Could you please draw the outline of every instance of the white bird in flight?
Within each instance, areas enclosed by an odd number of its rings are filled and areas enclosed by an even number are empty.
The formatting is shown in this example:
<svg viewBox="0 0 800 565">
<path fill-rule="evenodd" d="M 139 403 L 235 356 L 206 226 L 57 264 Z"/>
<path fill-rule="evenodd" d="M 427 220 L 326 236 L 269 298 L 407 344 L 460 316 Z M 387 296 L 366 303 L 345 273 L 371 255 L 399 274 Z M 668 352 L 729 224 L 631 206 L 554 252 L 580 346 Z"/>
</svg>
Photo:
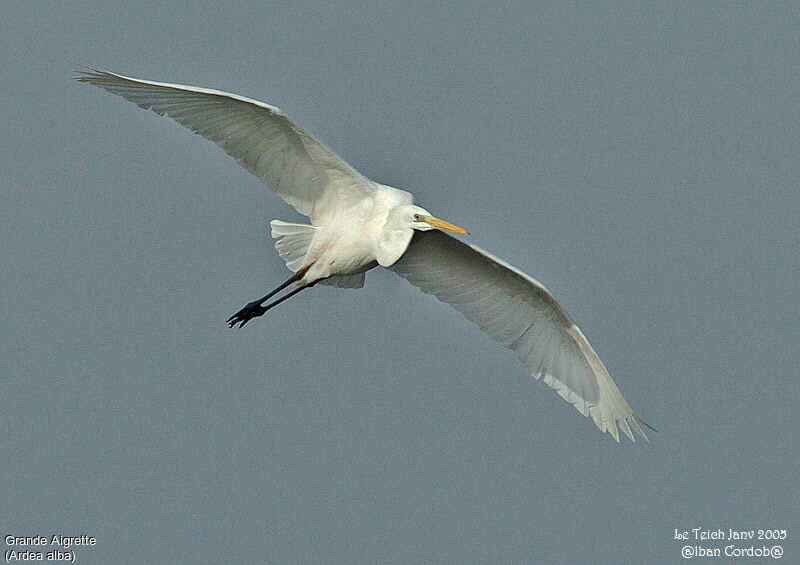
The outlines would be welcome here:
<svg viewBox="0 0 800 565">
<path fill-rule="evenodd" d="M 541 379 L 618 442 L 618 425 L 631 441 L 635 441 L 632 430 L 647 439 L 639 424 L 652 428 L 635 415 L 583 333 L 542 284 L 489 253 L 444 233 L 468 234 L 467 230 L 438 218 L 413 203 L 411 193 L 367 179 L 272 105 L 230 93 L 204 88 L 143 80 L 89 68 L 77 71 L 74 79 L 95 85 L 175 121 L 221 146 L 227 153 L 311 221 L 310 225 L 273 220 L 270 224 L 278 253 L 294 275 L 258 301 L 251 302 L 227 320 L 230 326 L 241 326 L 297 293 L 318 283 L 353 288 L 362 287 L 366 271 L 378 265 L 391 269 L 425 292 L 453 306 L 492 338 L 514 351 L 535 378 Z M 268 301 L 295 282 L 295 288 L 276 299 Z"/>
</svg>

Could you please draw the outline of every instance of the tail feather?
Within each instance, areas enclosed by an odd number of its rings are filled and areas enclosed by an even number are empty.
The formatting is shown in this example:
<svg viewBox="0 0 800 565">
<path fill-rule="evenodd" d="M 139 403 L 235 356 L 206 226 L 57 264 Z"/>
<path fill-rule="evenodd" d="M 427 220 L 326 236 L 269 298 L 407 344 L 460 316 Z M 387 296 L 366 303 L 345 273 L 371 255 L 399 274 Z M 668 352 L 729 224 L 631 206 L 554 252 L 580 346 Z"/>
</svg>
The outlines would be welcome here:
<svg viewBox="0 0 800 565">
<path fill-rule="evenodd" d="M 276 238 L 275 247 L 281 258 L 285 261 L 287 266 L 291 271 L 295 272 L 302 267 L 302 264 L 312 240 L 314 233 L 318 228 L 312 225 L 291 223 L 273 219 L 270 223 L 271 229 L 271 237 Z"/>
</svg>

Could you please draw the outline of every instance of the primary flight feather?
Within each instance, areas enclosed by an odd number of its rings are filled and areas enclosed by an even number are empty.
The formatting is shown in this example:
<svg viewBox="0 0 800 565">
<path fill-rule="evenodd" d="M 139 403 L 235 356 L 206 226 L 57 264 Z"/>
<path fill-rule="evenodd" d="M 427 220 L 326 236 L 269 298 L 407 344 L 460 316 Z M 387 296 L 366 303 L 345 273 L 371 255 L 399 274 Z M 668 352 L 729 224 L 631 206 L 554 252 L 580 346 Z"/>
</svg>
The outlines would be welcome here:
<svg viewBox="0 0 800 565">
<path fill-rule="evenodd" d="M 266 183 L 280 197 L 310 219 L 311 225 L 272 220 L 271 227 L 277 250 L 294 275 L 262 298 L 250 303 L 228 319 L 229 326 L 243 325 L 299 292 L 318 283 L 349 287 L 362 287 L 366 271 L 378 265 L 391 269 L 422 290 L 451 305 L 495 340 L 513 350 L 526 367 L 598 426 L 619 441 L 618 427 L 634 442 L 634 432 L 647 439 L 640 425 L 645 423 L 635 415 L 583 334 L 544 286 L 529 276 L 484 251 L 445 234 L 444 230 L 466 235 L 466 231 L 414 205 L 411 193 L 370 181 L 271 105 L 217 90 L 137 79 L 99 70 L 78 70 L 76 80 L 93 84 L 163 116 L 167 116 L 222 147 L 238 163 Z M 271 301 L 267 301 L 294 284 L 294 289 Z"/>
</svg>

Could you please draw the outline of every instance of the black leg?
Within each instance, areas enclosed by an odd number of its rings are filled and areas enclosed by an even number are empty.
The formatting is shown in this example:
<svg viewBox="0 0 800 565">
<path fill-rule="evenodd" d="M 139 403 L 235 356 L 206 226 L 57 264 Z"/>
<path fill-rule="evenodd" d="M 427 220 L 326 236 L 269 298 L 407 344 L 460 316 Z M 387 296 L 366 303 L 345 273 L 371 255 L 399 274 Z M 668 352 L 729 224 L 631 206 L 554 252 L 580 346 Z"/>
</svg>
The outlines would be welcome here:
<svg viewBox="0 0 800 565">
<path fill-rule="evenodd" d="M 311 284 L 297 287 L 288 293 L 263 307 L 265 312 L 269 310 L 303 290 L 312 286 L 314 283 Z"/>
<path fill-rule="evenodd" d="M 286 281 L 270 292 L 259 300 L 253 303 L 260 305 L 279 292 L 301 278 L 296 272 Z"/>
<path fill-rule="evenodd" d="M 238 323 L 240 328 L 253 318 L 263 315 L 265 312 L 309 286 L 313 286 L 314 283 L 308 285 L 300 286 L 282 297 L 265 306 L 261 305 L 282 290 L 290 285 L 300 279 L 302 275 L 297 273 L 259 300 L 251 302 L 227 320 L 227 322 L 231 328 Z"/>
</svg>

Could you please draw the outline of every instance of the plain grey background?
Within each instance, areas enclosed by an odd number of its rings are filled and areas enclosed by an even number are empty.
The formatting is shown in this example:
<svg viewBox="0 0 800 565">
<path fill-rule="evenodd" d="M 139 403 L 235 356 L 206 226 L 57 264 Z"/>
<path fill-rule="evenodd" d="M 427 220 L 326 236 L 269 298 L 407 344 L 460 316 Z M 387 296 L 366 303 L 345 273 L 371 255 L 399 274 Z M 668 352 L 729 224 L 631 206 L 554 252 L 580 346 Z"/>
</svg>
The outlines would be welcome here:
<svg viewBox="0 0 800 565">
<path fill-rule="evenodd" d="M 1 266 L 0 532 L 15 535 L 93 535 L 99 545 L 75 550 L 79 563 L 388 563 L 679 562 L 674 530 L 787 528 L 786 562 L 800 559 L 798 511 L 798 233 L 800 12 L 797 3 L 679 4 L 586 3 L 537 5 L 378 3 L 199 4 L 159 3 L 2 3 Z M 268 237 L 269 219 L 299 220 L 297 214 L 209 141 L 119 98 L 69 79 L 76 63 L 145 78 L 224 89 L 277 105 L 370 178 L 415 192 L 417 203 L 473 232 L 469 239 L 545 283 L 580 325 L 635 410 L 661 431 L 646 442 L 616 444 L 457 313 L 388 271 L 374 270 L 361 291 L 315 287 L 241 330 L 227 329 L 225 318 L 288 276 Z"/>
</svg>

